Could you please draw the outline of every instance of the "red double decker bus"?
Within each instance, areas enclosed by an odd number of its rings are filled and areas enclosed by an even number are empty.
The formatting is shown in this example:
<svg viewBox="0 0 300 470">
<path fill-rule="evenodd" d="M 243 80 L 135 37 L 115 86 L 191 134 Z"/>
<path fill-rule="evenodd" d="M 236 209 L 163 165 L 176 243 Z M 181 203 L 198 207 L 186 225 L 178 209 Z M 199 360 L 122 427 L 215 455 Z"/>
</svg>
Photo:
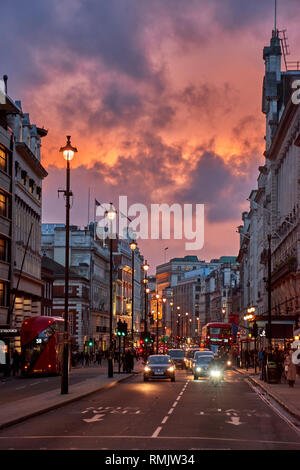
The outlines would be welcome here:
<svg viewBox="0 0 300 470">
<path fill-rule="evenodd" d="M 23 375 L 45 374 L 61 374 L 63 363 L 64 320 L 63 318 L 59 317 L 38 316 L 32 317 L 24 321 L 21 328 L 21 343 L 22 365 L 22 371 Z"/>
<path fill-rule="evenodd" d="M 231 347 L 234 342 L 234 337 L 232 333 L 232 325 L 228 323 L 213 322 L 205 325 L 202 329 L 202 333 L 201 344 L 205 347 L 209 348 L 215 352 L 220 348 L 230 351 Z"/>
</svg>

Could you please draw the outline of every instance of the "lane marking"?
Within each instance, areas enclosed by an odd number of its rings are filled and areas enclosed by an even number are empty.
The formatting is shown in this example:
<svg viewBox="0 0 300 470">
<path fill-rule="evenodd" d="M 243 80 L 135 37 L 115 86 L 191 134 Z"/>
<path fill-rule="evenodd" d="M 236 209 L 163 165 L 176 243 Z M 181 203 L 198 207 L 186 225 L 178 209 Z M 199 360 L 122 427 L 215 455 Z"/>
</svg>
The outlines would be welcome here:
<svg viewBox="0 0 300 470">
<path fill-rule="evenodd" d="M 162 421 L 161 424 L 165 424 L 169 417 L 170 416 L 166 416 Z"/>
<path fill-rule="evenodd" d="M 179 402 L 175 401 L 172 406 L 172 408 L 176 408 L 175 407 L 178 403 Z"/>
<path fill-rule="evenodd" d="M 175 408 L 171 408 L 168 413 L 169 415 L 173 413 L 174 409 Z"/>
<path fill-rule="evenodd" d="M 265 403 L 275 411 L 277 415 L 281 417 L 299 436 L 300 434 L 300 429 L 291 421 L 284 415 L 270 402 L 268 398 L 267 398 L 247 379 L 245 379 L 245 381 L 257 394 Z"/>
<path fill-rule="evenodd" d="M 161 425 L 160 427 L 158 427 L 151 437 L 152 438 L 157 438 L 159 434 L 162 429 Z"/>
</svg>

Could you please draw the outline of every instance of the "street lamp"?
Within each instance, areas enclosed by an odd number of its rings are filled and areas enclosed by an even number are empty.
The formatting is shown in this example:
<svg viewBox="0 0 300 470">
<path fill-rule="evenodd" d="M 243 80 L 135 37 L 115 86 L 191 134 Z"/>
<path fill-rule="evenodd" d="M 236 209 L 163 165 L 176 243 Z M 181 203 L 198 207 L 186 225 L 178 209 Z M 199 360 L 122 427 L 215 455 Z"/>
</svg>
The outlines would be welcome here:
<svg viewBox="0 0 300 470">
<path fill-rule="evenodd" d="M 156 318 L 156 354 L 158 354 L 158 319 L 159 303 L 159 298 L 160 298 L 159 294 L 156 294 L 157 311 Z"/>
<path fill-rule="evenodd" d="M 112 233 L 110 235 L 110 310 L 109 333 L 109 346 L 108 369 L 108 376 L 109 378 L 113 377 L 113 362 L 112 351 L 113 347 L 112 342 L 112 331 L 113 309 L 113 254 L 112 237 Z M 110 203 L 110 209 L 105 212 L 106 217 L 110 220 L 111 224 L 111 232 L 112 232 L 112 227 L 112 223 L 116 216 L 117 211 L 114 208 L 112 203 Z"/>
<path fill-rule="evenodd" d="M 134 346 L 134 253 L 137 247 L 137 243 L 133 240 L 132 240 L 129 245 L 131 250 L 132 250 L 132 336 L 132 349 Z"/>
<path fill-rule="evenodd" d="M 186 312 L 185 316 L 186 315 L 185 328 L 186 338 L 188 335 L 188 319 L 189 313 L 187 312 Z"/>
<path fill-rule="evenodd" d="M 171 345 L 173 345 L 173 308 L 174 304 L 171 300 L 170 304 L 171 310 L 171 329 L 170 333 L 171 341 Z"/>
<path fill-rule="evenodd" d="M 70 219 L 70 196 L 72 196 L 72 192 L 70 190 L 70 161 L 74 158 L 74 154 L 77 152 L 77 148 L 73 147 L 70 140 L 72 136 L 67 136 L 67 142 L 65 146 L 60 148 L 60 152 L 62 152 L 63 156 L 67 163 L 66 174 L 66 190 L 62 191 L 66 198 L 66 232 L 65 239 L 66 243 L 65 250 L 65 294 L 64 317 L 64 337 L 63 358 L 63 362 L 61 384 L 61 394 L 68 394 L 68 380 L 69 358 L 69 341 L 68 320 L 69 298 L 69 241 Z"/>
</svg>

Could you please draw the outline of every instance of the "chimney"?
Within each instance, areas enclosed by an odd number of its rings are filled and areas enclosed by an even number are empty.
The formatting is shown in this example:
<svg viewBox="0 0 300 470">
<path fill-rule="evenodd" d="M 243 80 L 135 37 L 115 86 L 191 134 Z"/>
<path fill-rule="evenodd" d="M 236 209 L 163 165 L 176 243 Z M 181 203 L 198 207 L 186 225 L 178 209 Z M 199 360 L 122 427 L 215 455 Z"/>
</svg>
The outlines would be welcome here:
<svg viewBox="0 0 300 470">
<path fill-rule="evenodd" d="M 5 87 L 5 93 L 7 96 L 7 84 L 8 76 L 7 75 L 3 75 L 3 79 Z"/>
</svg>

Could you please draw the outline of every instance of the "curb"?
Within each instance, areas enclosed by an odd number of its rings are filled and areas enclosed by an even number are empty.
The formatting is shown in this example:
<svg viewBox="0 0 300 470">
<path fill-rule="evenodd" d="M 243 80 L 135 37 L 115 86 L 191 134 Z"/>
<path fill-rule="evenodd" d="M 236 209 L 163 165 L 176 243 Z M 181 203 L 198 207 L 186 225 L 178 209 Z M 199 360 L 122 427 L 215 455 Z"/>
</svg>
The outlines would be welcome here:
<svg viewBox="0 0 300 470">
<path fill-rule="evenodd" d="M 66 398 L 66 400 L 62 402 L 52 405 L 36 411 L 30 413 L 21 417 L 13 419 L 9 421 L 0 424 L 0 430 L 8 427 L 22 422 L 33 417 L 35 417 L 61 407 L 69 404 L 79 400 L 95 393 L 97 393 L 106 389 L 112 388 L 117 385 L 117 384 L 135 376 L 141 372 L 134 372 L 129 375 L 102 386 L 101 385 L 99 389 L 81 393 L 82 394 L 72 397 Z"/>
<path fill-rule="evenodd" d="M 250 381 L 258 386 L 269 396 L 275 401 L 282 407 L 290 414 L 300 422 L 300 414 L 294 411 L 290 408 L 276 395 L 271 392 L 261 383 L 254 378 L 249 375 L 245 374 L 241 372 L 237 369 L 233 369 L 241 375 L 248 378 Z"/>
</svg>

